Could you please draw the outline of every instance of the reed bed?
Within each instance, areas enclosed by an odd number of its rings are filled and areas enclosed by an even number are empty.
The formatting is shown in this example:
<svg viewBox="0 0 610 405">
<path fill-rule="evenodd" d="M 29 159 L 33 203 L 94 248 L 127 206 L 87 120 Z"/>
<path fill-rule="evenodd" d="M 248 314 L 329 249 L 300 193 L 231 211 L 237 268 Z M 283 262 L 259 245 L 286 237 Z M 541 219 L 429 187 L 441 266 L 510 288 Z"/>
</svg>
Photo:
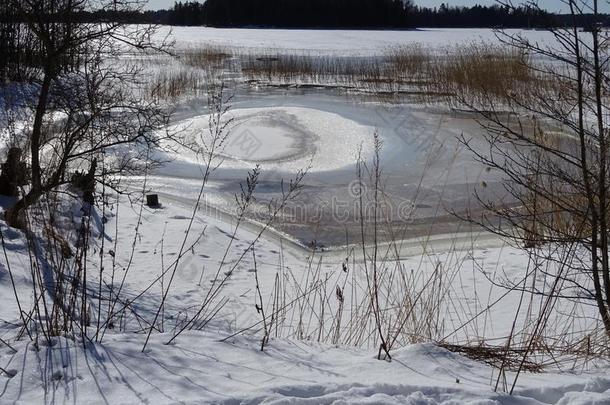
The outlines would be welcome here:
<svg viewBox="0 0 610 405">
<path fill-rule="evenodd" d="M 159 87 L 155 94 L 173 99 L 180 96 L 197 95 L 197 89 L 208 81 L 244 81 L 250 85 L 339 88 L 345 90 L 384 95 L 397 95 L 404 94 L 416 96 L 419 101 L 446 102 L 457 104 L 483 104 L 488 101 L 505 103 L 512 94 L 528 94 L 528 89 L 555 86 L 539 74 L 527 54 L 518 51 L 482 43 L 474 43 L 463 47 L 429 50 L 418 44 L 413 44 L 385 49 L 379 56 L 347 56 L 304 54 L 291 54 L 270 50 L 258 52 L 237 52 L 226 48 L 212 47 L 191 48 L 180 50 L 169 65 L 164 60 L 153 76 L 151 88 Z"/>
<path fill-rule="evenodd" d="M 201 74 L 191 69 L 181 68 L 176 69 L 162 69 L 151 75 L 151 80 L 148 85 L 148 93 L 151 97 L 168 100 L 174 100 L 187 95 L 197 95 L 205 86 L 205 77 Z"/>
<path fill-rule="evenodd" d="M 538 80 L 532 69 L 531 62 L 527 55 L 518 50 L 475 43 L 467 47 L 455 49 L 430 66 L 430 71 L 435 80 L 430 86 L 453 99 L 459 99 L 463 104 L 486 103 L 507 100 L 510 95 L 522 92 Z"/>
<path fill-rule="evenodd" d="M 186 64 L 198 68 L 205 69 L 213 67 L 221 66 L 227 62 L 233 57 L 232 53 L 229 49 L 218 47 L 211 47 L 206 47 L 190 48 L 180 51 L 177 56 L 181 60 Z"/>
<path fill-rule="evenodd" d="M 466 47 L 444 49 L 440 51 L 430 51 L 417 44 L 386 49 L 382 55 L 369 57 L 341 57 L 333 56 L 272 54 L 244 56 L 241 62 L 241 70 L 247 80 L 260 83 L 273 84 L 313 84 L 329 86 L 343 86 L 364 91 L 388 93 L 413 93 L 417 94 L 456 97 L 473 97 L 492 96 L 499 99 L 505 98 L 508 93 L 517 92 L 530 85 L 537 79 L 530 67 L 530 61 L 526 55 L 519 52 L 485 44 L 474 43 Z"/>
</svg>

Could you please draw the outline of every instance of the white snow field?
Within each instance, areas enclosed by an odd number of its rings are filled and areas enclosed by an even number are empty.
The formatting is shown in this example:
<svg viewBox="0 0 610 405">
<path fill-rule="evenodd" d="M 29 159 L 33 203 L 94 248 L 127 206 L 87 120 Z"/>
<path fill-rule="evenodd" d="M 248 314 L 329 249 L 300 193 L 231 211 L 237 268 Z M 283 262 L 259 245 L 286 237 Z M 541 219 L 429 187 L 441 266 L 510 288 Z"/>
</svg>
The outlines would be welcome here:
<svg viewBox="0 0 610 405">
<path fill-rule="evenodd" d="M 282 53 L 348 56 L 365 56 L 380 55 L 390 47 L 412 44 L 419 44 L 427 48 L 436 48 L 440 49 L 461 44 L 486 41 L 498 44 L 498 39 L 492 30 L 486 29 L 423 29 L 399 31 L 309 30 L 287 29 L 229 29 L 202 27 L 164 27 L 156 34 L 162 39 L 170 34 L 177 48 L 190 48 L 204 46 L 225 47 L 246 53 L 253 53 L 271 51 Z M 522 30 L 505 30 L 509 34 L 519 33 L 535 42 L 553 44 L 555 40 L 551 33 L 544 31 Z"/>
</svg>

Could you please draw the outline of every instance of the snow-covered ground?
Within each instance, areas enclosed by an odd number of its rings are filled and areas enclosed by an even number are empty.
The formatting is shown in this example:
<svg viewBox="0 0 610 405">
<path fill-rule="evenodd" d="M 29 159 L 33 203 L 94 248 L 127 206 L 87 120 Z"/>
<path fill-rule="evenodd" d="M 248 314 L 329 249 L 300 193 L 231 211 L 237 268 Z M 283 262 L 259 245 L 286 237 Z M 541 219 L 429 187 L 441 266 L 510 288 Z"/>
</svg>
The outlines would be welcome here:
<svg viewBox="0 0 610 405">
<path fill-rule="evenodd" d="M 164 403 L 381 404 L 605 404 L 610 402 L 610 378 L 605 363 L 585 362 L 577 371 L 569 364 L 550 365 L 546 373 L 522 373 L 512 397 L 504 392 L 516 375 L 509 371 L 501 380 L 498 392 L 493 392 L 498 374 L 496 369 L 431 344 L 402 342 L 392 353 L 392 361 L 376 360 L 376 347 L 348 345 L 350 327 L 347 321 L 336 343 L 318 336 L 316 322 L 307 326 L 304 337 L 298 337 L 293 324 L 299 313 L 319 316 L 321 312 L 303 310 L 302 304 L 320 305 L 313 299 L 285 306 L 285 318 L 263 352 L 259 349 L 262 332 L 251 253 L 239 259 L 257 237 L 259 228 L 244 226 L 232 239 L 233 225 L 225 219 L 203 212 L 197 214 L 188 244 L 203 236 L 183 258 L 173 281 L 164 313 L 164 333 L 154 333 L 146 350 L 142 352 L 145 334 L 136 332 L 139 324 L 127 314 L 126 331 L 108 331 L 102 343 L 84 343 L 63 337 L 54 337 L 50 346 L 41 338 L 38 349 L 28 340 L 13 341 L 17 331 L 18 313 L 4 263 L 0 293 L 2 312 L 0 366 L 7 372 L 0 375 L 0 403 L 68 403 L 107 404 Z M 401 258 L 405 270 L 429 274 L 440 265 L 447 276 L 455 277 L 446 293 L 453 296 L 438 312 L 447 334 L 483 308 L 491 306 L 490 312 L 468 323 L 462 333 L 491 340 L 506 336 L 515 315 L 519 294 L 508 294 L 500 288 L 491 288 L 484 274 L 494 277 L 520 278 L 528 261 L 518 250 L 508 247 L 488 248 L 475 237 L 449 248 L 429 243 L 426 254 Z M 138 202 L 132 207 L 123 199 L 120 206 L 108 210 L 106 232 L 93 242 L 98 248 L 103 237 L 115 250 L 117 280 L 122 277 L 130 259 L 134 234 L 138 226 L 133 262 L 124 287 L 125 299 L 147 291 L 133 303 L 142 318 L 151 320 L 161 298 L 161 284 L 155 281 L 177 256 L 192 211 L 188 204 L 166 201 L 161 209 L 145 209 L 140 219 Z M 255 244 L 258 277 L 266 310 L 270 311 L 276 275 L 289 279 L 284 293 L 291 297 L 297 285 L 304 287 L 316 271 L 307 268 L 312 253 L 273 237 L 264 237 Z M 217 301 L 227 301 L 220 312 L 203 330 L 186 331 L 168 346 L 167 342 L 204 298 L 216 271 L 227 272 L 235 266 Z M 2 222 L 8 257 L 22 305 L 30 305 L 29 259 L 23 234 L 8 229 Z M 329 302 L 335 302 L 335 286 L 342 286 L 347 299 L 352 299 L 350 283 L 365 276 L 361 264 L 350 264 L 347 275 L 338 263 L 340 254 L 319 256 L 321 272 L 330 280 L 325 293 Z M 103 254 L 105 279 L 110 278 L 110 254 Z M 78 209 L 66 212 L 66 220 L 80 221 Z M 349 320 L 353 311 L 348 304 L 342 318 Z M 334 323 L 333 314 L 327 314 L 327 323 Z M 89 269 L 95 275 L 96 258 Z M 228 258 L 222 258 L 229 243 Z M 99 221 L 95 234 L 101 230 Z M 119 229 L 114 228 L 118 217 Z"/>
<path fill-rule="evenodd" d="M 579 375 L 550 373 L 525 376 L 512 396 L 490 390 L 493 369 L 430 344 L 418 344 L 397 351 L 392 362 L 375 360 L 372 352 L 321 344 L 274 339 L 265 353 L 260 351 L 258 342 L 244 337 L 220 343 L 217 335 L 203 332 L 188 332 L 177 344 L 163 345 L 163 335 L 154 336 L 147 353 L 140 352 L 142 342 L 139 335 L 112 336 L 102 345 L 91 345 L 86 349 L 65 338 L 56 338 L 54 346 L 35 351 L 31 342 L 16 345 L 17 353 L 5 355 L 3 359 L 16 375 L 3 383 L 2 403 L 38 404 L 42 403 L 101 404 L 205 404 L 409 404 L 484 405 L 512 404 L 607 405 L 610 393 L 610 379 L 601 371 Z M 39 381 L 39 386 L 33 386 L 32 381 Z"/>
</svg>

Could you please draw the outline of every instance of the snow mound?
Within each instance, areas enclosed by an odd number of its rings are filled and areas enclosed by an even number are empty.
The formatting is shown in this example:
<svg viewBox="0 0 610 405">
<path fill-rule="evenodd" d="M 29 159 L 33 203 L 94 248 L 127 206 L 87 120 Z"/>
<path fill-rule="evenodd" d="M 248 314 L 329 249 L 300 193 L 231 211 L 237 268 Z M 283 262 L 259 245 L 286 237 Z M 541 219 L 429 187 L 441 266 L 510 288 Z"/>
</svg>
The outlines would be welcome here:
<svg viewBox="0 0 610 405">
<path fill-rule="evenodd" d="M 66 338 L 53 338 L 52 345 L 41 345 L 40 350 L 35 349 L 33 343 L 22 342 L 16 345 L 17 353 L 4 351 L 0 356 L 6 369 L 14 370 L 12 376 L 1 375 L 0 381 L 3 385 L 2 403 L 60 403 L 117 404 L 140 403 L 169 404 L 177 403 L 258 404 L 452 404 L 490 405 L 495 404 L 607 404 L 610 399 L 610 378 L 581 375 L 544 374 L 523 376 L 515 396 L 492 392 L 489 383 L 490 368 L 429 344 L 415 345 L 401 350 L 392 362 L 375 360 L 373 352 L 286 340 L 273 340 L 265 352 L 261 352 L 258 339 L 241 337 L 224 343 L 218 340 L 224 335 L 217 333 L 190 332 L 182 336 L 176 344 L 164 345 L 168 335 L 155 335 L 146 352 L 141 352 L 144 336 L 131 334 L 113 335 L 103 344 L 83 345 Z M 545 397 L 542 384 L 554 393 Z"/>
</svg>

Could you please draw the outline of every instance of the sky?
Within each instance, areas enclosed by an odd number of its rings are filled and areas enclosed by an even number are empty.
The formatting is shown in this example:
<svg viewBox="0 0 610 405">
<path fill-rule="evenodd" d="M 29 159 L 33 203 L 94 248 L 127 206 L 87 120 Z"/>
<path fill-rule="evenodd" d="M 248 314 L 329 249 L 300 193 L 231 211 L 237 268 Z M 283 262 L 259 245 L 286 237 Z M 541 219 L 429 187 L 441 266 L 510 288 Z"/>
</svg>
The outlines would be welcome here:
<svg viewBox="0 0 610 405">
<path fill-rule="evenodd" d="M 491 5 L 497 2 L 494 0 L 414 0 L 414 4 L 418 5 L 431 7 L 438 6 L 442 3 L 450 5 L 470 6 L 478 4 L 485 5 Z M 566 6 L 562 7 L 563 3 L 561 0 L 539 0 L 538 3 L 541 7 L 545 8 L 553 12 L 566 12 Z M 174 4 L 175 0 L 149 0 L 147 8 L 150 9 L 158 9 L 169 8 Z M 605 0 L 599 0 L 600 7 L 600 11 L 610 13 L 610 4 Z M 523 1 L 514 0 L 515 5 Z M 203 0 L 198 1 L 203 2 Z"/>
</svg>

